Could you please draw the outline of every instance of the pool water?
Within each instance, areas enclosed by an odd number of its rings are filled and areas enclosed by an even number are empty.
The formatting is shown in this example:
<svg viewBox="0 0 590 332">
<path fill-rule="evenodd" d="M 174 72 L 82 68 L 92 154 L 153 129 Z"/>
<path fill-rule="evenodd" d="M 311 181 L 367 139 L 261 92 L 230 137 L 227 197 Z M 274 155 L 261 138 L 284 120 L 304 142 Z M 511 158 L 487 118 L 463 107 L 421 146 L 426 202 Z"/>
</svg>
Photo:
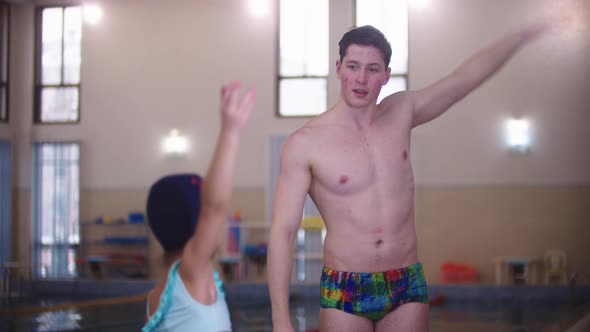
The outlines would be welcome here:
<svg viewBox="0 0 590 332">
<path fill-rule="evenodd" d="M 551 305 L 547 304 L 535 305 L 509 305 L 481 304 L 473 305 L 462 304 L 446 305 L 431 308 L 430 315 L 430 331 L 440 332 L 453 331 L 468 331 L 491 332 L 495 331 L 518 332 L 550 332 L 565 331 L 586 313 L 590 310 L 589 306 Z"/>
<path fill-rule="evenodd" d="M 0 314 L 0 331 L 30 332 L 54 331 L 140 331 L 145 315 L 145 309 L 137 303 L 133 304 L 126 304 L 106 306 L 100 306 L 84 308 L 73 308 L 54 311 L 27 313 L 20 313 L 7 316 Z"/>
<path fill-rule="evenodd" d="M 590 310 L 590 305 L 570 305 L 566 304 L 554 305 L 501 305 L 481 303 L 457 303 L 431 307 L 430 316 L 430 332 L 460 332 L 474 331 L 485 332 L 544 332 L 563 331 Z M 114 331 L 139 331 L 144 324 L 145 316 L 145 304 L 141 300 L 131 303 L 93 306 L 41 312 L 38 306 L 35 310 L 7 313 L 5 309 L 0 314 L 0 331 Z M 235 332 L 260 331 L 272 331 L 271 318 L 271 309 L 269 304 L 230 304 L 230 311 L 233 327 Z M 317 329 L 319 325 L 319 301 L 305 300 L 291 304 L 291 316 L 297 332 Z"/>
</svg>

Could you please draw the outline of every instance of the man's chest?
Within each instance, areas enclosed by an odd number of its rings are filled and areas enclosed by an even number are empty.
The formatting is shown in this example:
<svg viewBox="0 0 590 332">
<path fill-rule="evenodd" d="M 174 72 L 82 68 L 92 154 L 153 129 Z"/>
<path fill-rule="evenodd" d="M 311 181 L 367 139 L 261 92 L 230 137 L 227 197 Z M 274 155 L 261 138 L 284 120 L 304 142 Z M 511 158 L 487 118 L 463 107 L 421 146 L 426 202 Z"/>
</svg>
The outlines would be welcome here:
<svg viewBox="0 0 590 332">
<path fill-rule="evenodd" d="M 376 130 L 367 134 L 339 133 L 333 135 L 329 138 L 319 142 L 316 146 L 311 163 L 313 179 L 331 191 L 342 193 L 355 193 L 384 182 L 394 181 L 410 169 L 409 154 L 409 132 Z"/>
</svg>

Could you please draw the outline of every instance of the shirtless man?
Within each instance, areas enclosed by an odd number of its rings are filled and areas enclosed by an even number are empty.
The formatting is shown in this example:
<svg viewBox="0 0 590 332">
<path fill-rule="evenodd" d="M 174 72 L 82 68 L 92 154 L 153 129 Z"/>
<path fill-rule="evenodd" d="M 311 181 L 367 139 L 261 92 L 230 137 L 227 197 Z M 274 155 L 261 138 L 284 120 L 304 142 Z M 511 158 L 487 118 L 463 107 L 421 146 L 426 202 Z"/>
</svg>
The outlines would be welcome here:
<svg viewBox="0 0 590 332">
<path fill-rule="evenodd" d="M 301 219 L 305 197 L 308 192 L 319 209 L 327 229 L 323 255 L 324 267 L 320 283 L 321 291 L 320 327 L 321 331 L 428 331 L 427 287 L 417 252 L 417 239 L 414 221 L 414 181 L 409 155 L 411 129 L 435 119 L 490 77 L 522 46 L 547 30 L 547 25 L 540 23 L 528 26 L 504 37 L 471 57 L 448 76 L 421 90 L 399 92 L 386 97 L 380 104 L 376 104 L 381 88 L 389 80 L 391 48 L 381 32 L 369 26 L 352 29 L 343 36 L 340 42 L 340 59 L 336 61 L 337 74 L 341 84 L 340 98 L 334 106 L 289 136 L 281 154 L 279 179 L 276 188 L 269 245 L 269 283 L 271 298 L 274 331 L 293 331 L 289 313 L 289 293 L 294 241 Z"/>
</svg>

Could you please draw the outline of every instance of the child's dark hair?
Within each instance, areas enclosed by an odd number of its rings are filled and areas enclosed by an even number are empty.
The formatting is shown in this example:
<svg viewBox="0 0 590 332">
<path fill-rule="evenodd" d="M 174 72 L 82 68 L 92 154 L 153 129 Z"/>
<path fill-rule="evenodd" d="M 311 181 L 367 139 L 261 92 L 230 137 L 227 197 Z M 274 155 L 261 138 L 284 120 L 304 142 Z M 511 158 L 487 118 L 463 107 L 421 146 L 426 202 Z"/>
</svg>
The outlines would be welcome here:
<svg viewBox="0 0 590 332">
<path fill-rule="evenodd" d="M 367 46 L 371 46 L 375 47 L 381 51 L 386 67 L 389 67 L 392 51 L 390 43 L 387 40 L 382 32 L 370 25 L 363 26 L 354 28 L 345 33 L 339 43 L 339 49 L 340 61 L 342 61 L 349 46 L 353 44 Z"/>
</svg>

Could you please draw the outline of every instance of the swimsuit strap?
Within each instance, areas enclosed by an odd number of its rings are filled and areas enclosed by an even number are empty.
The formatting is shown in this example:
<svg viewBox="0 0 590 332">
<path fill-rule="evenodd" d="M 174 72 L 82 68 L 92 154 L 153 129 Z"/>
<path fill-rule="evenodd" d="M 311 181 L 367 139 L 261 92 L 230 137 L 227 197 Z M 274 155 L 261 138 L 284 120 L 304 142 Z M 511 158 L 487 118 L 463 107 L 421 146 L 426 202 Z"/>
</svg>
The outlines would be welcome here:
<svg viewBox="0 0 590 332">
<path fill-rule="evenodd" d="M 160 302 L 157 310 L 152 316 L 147 323 L 142 329 L 142 332 L 146 332 L 153 331 L 163 319 L 165 314 L 169 311 L 171 303 L 171 299 L 174 285 L 175 285 L 178 274 L 177 272 L 179 267 L 180 259 L 174 263 L 169 272 L 168 279 L 164 290 L 160 298 Z"/>
<path fill-rule="evenodd" d="M 149 320 L 150 318 L 149 308 L 150 306 L 150 296 L 151 296 L 153 292 L 153 288 L 148 294 L 147 296 L 146 303 L 146 319 Z"/>
<path fill-rule="evenodd" d="M 217 287 L 218 295 L 220 295 L 223 297 L 225 297 L 225 292 L 223 288 L 223 283 L 221 280 L 217 271 L 214 271 L 213 275 L 214 275 L 215 282 Z"/>
</svg>

